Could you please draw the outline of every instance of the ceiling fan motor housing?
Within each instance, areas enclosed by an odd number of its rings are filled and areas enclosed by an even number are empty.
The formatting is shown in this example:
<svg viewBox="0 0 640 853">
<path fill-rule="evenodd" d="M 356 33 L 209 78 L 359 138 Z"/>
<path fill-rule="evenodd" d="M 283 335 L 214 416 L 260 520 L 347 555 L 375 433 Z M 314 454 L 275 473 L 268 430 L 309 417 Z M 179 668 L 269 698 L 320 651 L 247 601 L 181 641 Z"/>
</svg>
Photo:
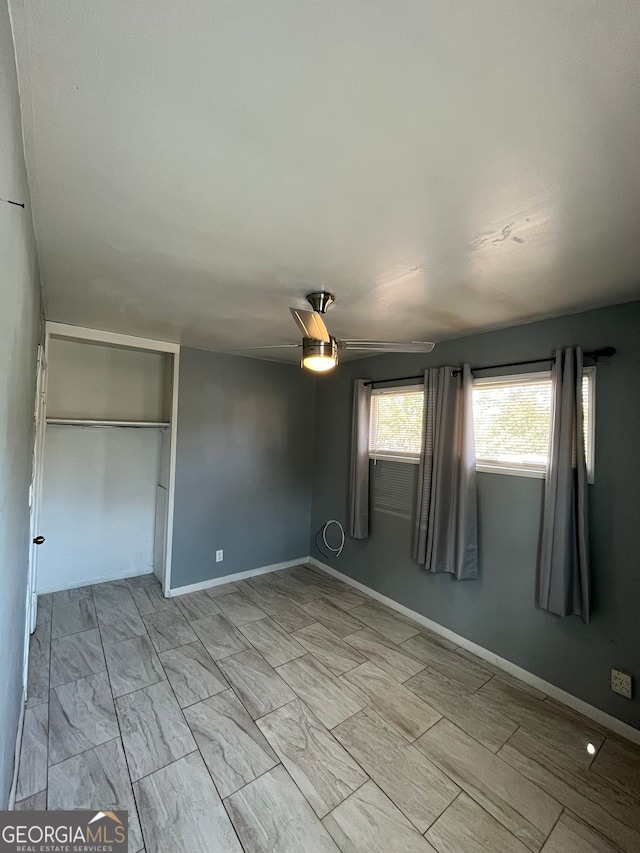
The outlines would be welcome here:
<svg viewBox="0 0 640 853">
<path fill-rule="evenodd" d="M 305 297 L 315 311 L 319 313 L 324 314 L 329 306 L 335 302 L 335 297 L 332 293 L 325 291 L 319 291 L 310 293 Z"/>
</svg>

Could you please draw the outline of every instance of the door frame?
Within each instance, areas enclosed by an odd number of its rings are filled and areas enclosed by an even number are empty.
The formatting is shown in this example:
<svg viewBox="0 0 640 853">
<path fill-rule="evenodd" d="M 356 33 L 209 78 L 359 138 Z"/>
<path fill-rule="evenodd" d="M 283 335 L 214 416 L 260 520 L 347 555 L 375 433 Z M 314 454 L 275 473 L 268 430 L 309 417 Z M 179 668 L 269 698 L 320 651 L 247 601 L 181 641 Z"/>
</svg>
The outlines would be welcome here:
<svg viewBox="0 0 640 853">
<path fill-rule="evenodd" d="M 45 338 L 43 356 L 46 377 L 50 341 L 52 337 L 58 337 L 87 342 L 102 343 L 142 350 L 149 350 L 170 355 L 171 374 L 169 386 L 171 391 L 169 432 L 170 436 L 167 508 L 165 532 L 165 554 L 162 586 L 165 597 L 171 588 L 171 571 L 176 459 L 177 446 L 179 369 L 180 355 L 180 345 L 175 343 L 151 339 L 55 322 L 47 321 L 45 325 Z M 31 500 L 36 502 L 39 514 L 42 493 L 42 477 L 44 466 L 44 449 L 46 430 L 46 415 L 47 401 L 46 388 L 42 403 L 40 433 L 40 455 L 35 458 L 34 493 Z M 37 558 L 34 562 L 33 575 L 30 579 L 30 587 L 35 591 L 37 584 Z M 29 599 L 29 609 L 34 609 Z M 32 620 L 35 628 L 35 614 Z M 31 545 L 32 551 L 38 547 Z"/>
<path fill-rule="evenodd" d="M 36 588 L 38 547 L 33 540 L 39 535 L 38 531 L 41 503 L 42 457 L 43 459 L 46 406 L 47 372 L 46 347 L 44 342 L 37 345 L 36 389 L 34 405 L 34 437 L 32 459 L 32 473 L 29 491 L 30 534 L 26 607 L 25 681 L 27 677 L 28 665 L 29 637 L 35 630 L 37 619 L 37 599 Z"/>
</svg>

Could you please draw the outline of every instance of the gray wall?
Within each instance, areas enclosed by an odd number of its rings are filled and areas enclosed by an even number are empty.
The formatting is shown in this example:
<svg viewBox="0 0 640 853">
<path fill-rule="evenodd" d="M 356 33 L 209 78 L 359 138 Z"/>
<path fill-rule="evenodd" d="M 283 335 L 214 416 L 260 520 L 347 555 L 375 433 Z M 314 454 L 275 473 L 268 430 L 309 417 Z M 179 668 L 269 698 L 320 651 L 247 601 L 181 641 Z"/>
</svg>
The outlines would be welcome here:
<svg viewBox="0 0 640 853">
<path fill-rule="evenodd" d="M 314 381 L 297 366 L 222 355 L 183 347 L 180 359 L 177 465 L 172 570 L 172 588 L 308 555 L 314 408 Z M 215 550 L 224 549 L 224 562 L 215 563 Z"/>
<path fill-rule="evenodd" d="M 13 755 L 20 711 L 27 583 L 29 523 L 28 492 L 31 474 L 33 411 L 35 396 L 36 356 L 40 316 L 39 281 L 23 154 L 18 92 L 10 23 L 6 2 L 0 0 L 0 196 L 25 203 L 25 209 L 0 202 L 0 586 L 0 768 L 0 808 L 6 808 L 13 771 Z"/>
<path fill-rule="evenodd" d="M 336 373 L 318 379 L 312 518 L 311 553 L 346 574 L 630 724 L 640 726 L 640 322 L 640 302 L 454 340 L 437 346 L 430 356 L 385 356 L 342 364 Z M 449 576 L 430 576 L 410 558 L 411 526 L 408 520 L 374 512 L 369 541 L 349 540 L 340 559 L 326 559 L 314 544 L 315 535 L 325 520 L 334 517 L 346 523 L 352 382 L 354 378 L 390 378 L 420 373 L 425 366 L 466 362 L 479 365 L 543 357 L 556 347 L 579 343 L 587 349 L 609 344 L 619 349 L 614 359 L 601 361 L 597 368 L 595 484 L 589 487 L 594 593 L 594 615 L 588 627 L 575 617 L 562 619 L 535 608 L 534 593 L 543 480 L 492 474 L 479 474 L 479 503 L 482 575 L 478 581 L 454 582 Z M 635 675 L 636 696 L 631 702 L 610 692 L 609 671 L 612 666 Z"/>
</svg>

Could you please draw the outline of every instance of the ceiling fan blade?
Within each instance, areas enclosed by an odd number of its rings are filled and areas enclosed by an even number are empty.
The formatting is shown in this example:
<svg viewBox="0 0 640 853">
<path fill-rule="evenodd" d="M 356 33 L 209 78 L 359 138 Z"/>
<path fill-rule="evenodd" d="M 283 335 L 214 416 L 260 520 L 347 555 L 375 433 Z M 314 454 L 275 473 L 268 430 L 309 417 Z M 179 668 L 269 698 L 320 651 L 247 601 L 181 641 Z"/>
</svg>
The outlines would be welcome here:
<svg viewBox="0 0 640 853">
<path fill-rule="evenodd" d="M 290 308 L 291 313 L 297 326 L 305 337 L 329 343 L 331 339 L 328 331 L 321 317 L 317 312 L 300 309 Z"/>
<path fill-rule="evenodd" d="M 226 351 L 224 352 L 244 352 L 256 350 L 279 349 L 297 348 L 301 348 L 303 344 L 284 344 L 282 345 L 268 345 L 262 346 L 246 347 L 238 349 Z"/>
<path fill-rule="evenodd" d="M 434 348 L 436 343 L 430 342 L 421 342 L 417 341 L 407 342 L 377 341 L 369 340 L 340 340 L 338 343 L 339 348 L 344 350 L 359 351 L 410 353 L 430 353 Z"/>
</svg>

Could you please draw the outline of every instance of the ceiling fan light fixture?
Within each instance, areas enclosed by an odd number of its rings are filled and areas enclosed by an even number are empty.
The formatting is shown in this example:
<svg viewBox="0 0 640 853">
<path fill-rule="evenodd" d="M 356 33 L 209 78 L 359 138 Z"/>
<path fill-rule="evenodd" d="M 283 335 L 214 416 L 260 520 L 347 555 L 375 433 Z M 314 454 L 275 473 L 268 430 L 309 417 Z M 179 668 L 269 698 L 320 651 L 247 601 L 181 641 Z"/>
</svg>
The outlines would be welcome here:
<svg viewBox="0 0 640 853">
<path fill-rule="evenodd" d="M 332 338 L 327 342 L 304 337 L 303 340 L 303 346 L 301 366 L 306 369 L 316 372 L 325 372 L 334 368 L 338 362 L 338 351 L 336 339 Z"/>
</svg>

